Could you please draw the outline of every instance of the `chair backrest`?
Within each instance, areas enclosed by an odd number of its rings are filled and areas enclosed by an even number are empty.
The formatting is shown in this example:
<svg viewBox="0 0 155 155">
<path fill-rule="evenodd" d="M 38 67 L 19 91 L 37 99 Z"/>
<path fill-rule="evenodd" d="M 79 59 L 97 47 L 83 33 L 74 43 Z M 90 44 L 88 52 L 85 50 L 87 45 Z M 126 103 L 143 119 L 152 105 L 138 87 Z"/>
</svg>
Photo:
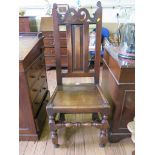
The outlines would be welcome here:
<svg viewBox="0 0 155 155">
<path fill-rule="evenodd" d="M 57 8 L 57 4 L 53 4 L 52 14 L 53 18 L 53 22 L 54 30 L 53 32 L 54 36 L 54 42 L 56 57 L 56 65 L 57 85 L 61 85 L 62 83 L 62 78 L 65 77 L 94 77 L 94 81 L 97 85 L 99 82 L 100 60 L 101 40 L 102 18 L 102 9 L 101 2 L 97 2 L 97 9 L 93 15 L 93 17 L 91 17 L 87 9 L 85 8 L 80 8 L 77 12 L 76 10 L 72 8 L 68 8 L 67 12 L 63 15 L 58 13 Z M 66 26 L 67 51 L 68 57 L 68 69 L 67 73 L 63 73 L 61 69 L 61 62 L 60 45 L 60 41 L 59 26 L 62 25 Z M 94 69 L 93 71 L 89 69 L 88 64 L 89 66 L 89 25 L 91 24 L 95 24 L 96 28 L 96 35 L 95 52 Z"/>
</svg>

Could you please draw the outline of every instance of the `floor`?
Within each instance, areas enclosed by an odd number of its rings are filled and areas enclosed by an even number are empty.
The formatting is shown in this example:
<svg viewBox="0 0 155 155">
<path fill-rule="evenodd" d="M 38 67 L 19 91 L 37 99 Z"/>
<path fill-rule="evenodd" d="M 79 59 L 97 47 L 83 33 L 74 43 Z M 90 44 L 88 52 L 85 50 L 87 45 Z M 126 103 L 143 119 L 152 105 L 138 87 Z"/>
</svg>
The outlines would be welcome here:
<svg viewBox="0 0 155 155">
<path fill-rule="evenodd" d="M 19 144 L 19 155 L 131 155 L 133 150 L 134 150 L 134 145 L 131 140 L 132 139 L 128 138 L 122 140 L 118 143 L 108 143 L 105 148 L 100 148 L 98 144 L 99 144 L 99 140 L 98 138 L 99 134 L 99 130 L 95 128 L 91 127 L 70 128 L 62 129 L 58 130 L 59 139 L 58 139 L 60 146 L 61 144 L 60 148 L 54 148 L 51 141 L 49 132 L 48 119 L 47 119 L 41 136 L 40 140 L 35 142 L 31 141 L 20 141 Z M 56 78 L 55 71 L 51 70 L 47 72 L 48 83 L 50 92 L 52 94 L 54 89 L 56 85 Z M 67 120 L 70 121 L 76 120 L 77 121 L 87 121 L 90 119 L 90 115 L 79 114 L 77 115 L 67 115 Z M 78 83 L 89 82 L 87 83 L 93 82 L 93 78 L 81 78 L 83 79 L 75 78 L 71 78 L 67 79 L 67 77 L 64 81 L 64 83 L 75 83 L 80 82 Z"/>
</svg>

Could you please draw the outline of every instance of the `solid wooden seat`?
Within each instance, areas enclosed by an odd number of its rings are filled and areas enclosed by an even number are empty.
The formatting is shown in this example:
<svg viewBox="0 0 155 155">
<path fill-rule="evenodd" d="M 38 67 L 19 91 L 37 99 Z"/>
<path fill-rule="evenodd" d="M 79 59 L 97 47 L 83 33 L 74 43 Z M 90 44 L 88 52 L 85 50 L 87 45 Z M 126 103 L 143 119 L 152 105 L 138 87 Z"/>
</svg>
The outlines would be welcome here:
<svg viewBox="0 0 155 155">
<path fill-rule="evenodd" d="M 100 146 L 104 146 L 108 140 L 108 131 L 109 127 L 108 118 L 110 111 L 110 106 L 101 91 L 99 85 L 100 58 L 101 42 L 102 15 L 102 7 L 100 2 L 97 2 L 97 9 L 92 18 L 87 9 L 81 8 L 77 11 L 72 8 L 68 8 L 67 12 L 63 15 L 58 13 L 57 7 L 54 3 L 52 12 L 54 28 L 53 35 L 54 33 L 54 42 L 56 58 L 56 66 L 57 86 L 46 108 L 48 115 L 52 141 L 55 146 L 58 147 L 58 140 L 57 129 L 64 127 L 93 126 L 100 129 Z M 62 66 L 62 62 L 60 50 L 60 40 L 59 29 L 61 25 L 66 26 L 67 49 L 68 59 L 68 66 L 67 70 L 63 71 L 61 67 Z M 90 23 L 96 25 L 96 39 L 95 52 L 94 69 L 89 69 L 89 27 Z M 65 76 L 65 78 L 72 77 L 94 77 L 94 83 L 90 84 L 70 85 L 63 85 L 62 80 Z M 92 122 L 65 122 L 65 114 L 73 114 L 82 113 L 92 113 Z"/>
<path fill-rule="evenodd" d="M 52 100 L 49 105 L 50 106 L 52 106 L 54 112 L 61 112 L 68 113 L 66 112 L 73 113 L 77 112 L 79 113 L 88 112 L 86 113 L 97 112 L 103 112 L 103 110 L 109 110 L 109 105 L 106 99 L 100 91 L 101 91 L 99 86 L 98 85 L 90 84 L 81 84 L 79 85 L 67 85 L 59 86 L 56 88 L 56 92 L 52 99 L 50 100 Z"/>
</svg>

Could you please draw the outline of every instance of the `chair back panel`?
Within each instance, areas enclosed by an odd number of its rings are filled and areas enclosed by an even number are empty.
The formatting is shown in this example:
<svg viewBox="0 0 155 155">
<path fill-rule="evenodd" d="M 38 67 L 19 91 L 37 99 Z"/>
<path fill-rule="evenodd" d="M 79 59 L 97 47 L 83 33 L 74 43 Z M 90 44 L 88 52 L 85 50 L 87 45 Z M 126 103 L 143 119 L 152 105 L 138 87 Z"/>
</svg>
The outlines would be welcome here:
<svg viewBox="0 0 155 155">
<path fill-rule="evenodd" d="M 100 61 L 101 39 L 102 17 L 102 10 L 101 3 L 97 2 L 98 7 L 95 13 L 93 19 L 90 15 L 87 9 L 83 8 L 82 8 L 77 11 L 75 9 L 71 8 L 68 9 L 65 15 L 60 15 L 57 10 L 57 5 L 55 4 L 53 5 L 52 16 L 53 14 L 54 34 L 54 42 L 56 54 L 56 64 L 57 80 L 57 84 L 60 85 L 62 84 L 62 78 L 65 77 L 89 77 L 93 76 L 95 79 L 95 83 L 98 84 L 99 82 L 99 75 Z M 61 70 L 61 60 L 60 49 L 60 45 L 59 26 L 62 25 L 66 26 L 67 51 L 68 55 L 68 72 L 64 74 Z M 95 57 L 95 64 L 94 71 L 89 70 L 89 64 L 89 27 L 90 24 L 95 24 L 96 26 L 96 36 Z"/>
</svg>

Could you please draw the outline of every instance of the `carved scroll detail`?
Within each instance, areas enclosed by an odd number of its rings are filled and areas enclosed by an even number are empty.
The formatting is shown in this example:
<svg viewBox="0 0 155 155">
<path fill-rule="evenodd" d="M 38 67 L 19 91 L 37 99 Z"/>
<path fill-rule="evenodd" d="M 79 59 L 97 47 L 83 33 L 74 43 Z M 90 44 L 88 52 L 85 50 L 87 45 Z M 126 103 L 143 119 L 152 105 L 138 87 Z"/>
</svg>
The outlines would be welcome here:
<svg viewBox="0 0 155 155">
<path fill-rule="evenodd" d="M 99 21 L 98 14 L 98 13 L 100 10 L 101 8 L 102 10 L 101 2 L 97 2 L 97 7 L 98 7 L 96 11 L 93 15 L 93 17 L 90 16 L 89 11 L 85 8 L 81 8 L 78 10 L 77 11 L 73 8 L 69 8 L 66 13 L 65 15 L 62 15 L 57 12 L 58 17 L 59 19 L 59 23 L 61 24 L 65 23 L 63 24 L 72 23 L 85 23 L 83 22 L 95 23 Z M 56 9 L 57 9 L 57 6 L 54 5 L 53 8 Z"/>
</svg>

